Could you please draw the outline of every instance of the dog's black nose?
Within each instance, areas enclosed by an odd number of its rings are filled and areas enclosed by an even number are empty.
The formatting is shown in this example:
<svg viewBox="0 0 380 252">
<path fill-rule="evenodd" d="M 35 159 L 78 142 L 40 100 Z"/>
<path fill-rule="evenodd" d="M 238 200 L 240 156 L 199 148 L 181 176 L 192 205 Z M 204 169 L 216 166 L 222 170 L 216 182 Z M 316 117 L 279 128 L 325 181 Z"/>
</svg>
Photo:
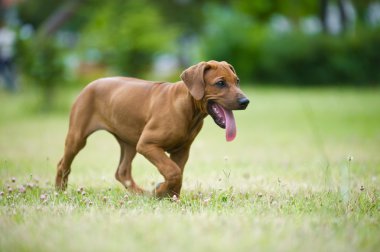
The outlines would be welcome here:
<svg viewBox="0 0 380 252">
<path fill-rule="evenodd" d="M 239 105 L 241 109 L 245 109 L 248 105 L 250 101 L 245 97 L 241 98 L 239 98 L 238 101 Z"/>
</svg>

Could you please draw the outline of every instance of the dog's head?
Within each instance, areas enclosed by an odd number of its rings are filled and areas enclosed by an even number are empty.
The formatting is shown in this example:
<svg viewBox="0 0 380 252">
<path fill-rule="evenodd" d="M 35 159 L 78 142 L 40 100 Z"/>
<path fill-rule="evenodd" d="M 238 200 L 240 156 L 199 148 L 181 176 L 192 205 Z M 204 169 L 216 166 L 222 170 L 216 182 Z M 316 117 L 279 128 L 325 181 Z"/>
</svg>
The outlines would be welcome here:
<svg viewBox="0 0 380 252">
<path fill-rule="evenodd" d="M 245 110 L 249 103 L 249 100 L 240 89 L 239 84 L 239 79 L 233 67 L 225 61 L 220 62 L 214 61 L 209 61 L 207 62 L 201 62 L 188 68 L 181 74 L 181 78 L 185 83 L 194 99 L 202 102 L 207 109 L 208 114 L 212 117 L 217 125 L 226 129 L 226 137 L 227 141 L 232 141 L 236 135 L 236 126 L 232 110 Z"/>
</svg>

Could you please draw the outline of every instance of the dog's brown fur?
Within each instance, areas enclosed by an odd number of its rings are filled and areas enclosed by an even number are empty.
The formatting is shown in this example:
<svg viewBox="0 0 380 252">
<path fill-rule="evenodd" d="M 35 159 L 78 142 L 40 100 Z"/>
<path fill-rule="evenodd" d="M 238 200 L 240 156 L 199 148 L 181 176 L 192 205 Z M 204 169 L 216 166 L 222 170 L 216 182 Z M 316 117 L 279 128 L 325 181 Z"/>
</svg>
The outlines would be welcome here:
<svg viewBox="0 0 380 252">
<path fill-rule="evenodd" d="M 115 136 L 121 147 L 121 153 L 120 162 L 115 175 L 117 180 L 132 191 L 142 193 L 142 189 L 136 185 L 131 173 L 131 163 L 137 152 L 141 154 L 156 166 L 165 179 L 154 191 L 154 196 L 161 197 L 179 195 L 181 190 L 183 170 L 189 156 L 190 146 L 202 127 L 204 118 L 208 115 L 207 110 L 207 104 L 210 99 L 229 110 L 240 109 L 245 109 L 248 103 L 242 106 L 239 102 L 242 98 L 248 101 L 238 86 L 238 78 L 232 66 L 225 62 L 208 61 L 199 63 L 185 70 L 181 75 L 182 81 L 173 84 L 153 82 L 131 78 L 117 77 L 98 79 L 87 86 L 80 94 L 73 106 L 71 111 L 69 128 L 65 144 L 64 154 L 57 167 L 56 186 L 58 190 L 66 189 L 72 161 L 79 151 L 85 146 L 87 137 L 94 132 L 101 129 L 108 131 Z M 227 87 L 218 87 L 215 83 L 223 78 Z"/>
</svg>

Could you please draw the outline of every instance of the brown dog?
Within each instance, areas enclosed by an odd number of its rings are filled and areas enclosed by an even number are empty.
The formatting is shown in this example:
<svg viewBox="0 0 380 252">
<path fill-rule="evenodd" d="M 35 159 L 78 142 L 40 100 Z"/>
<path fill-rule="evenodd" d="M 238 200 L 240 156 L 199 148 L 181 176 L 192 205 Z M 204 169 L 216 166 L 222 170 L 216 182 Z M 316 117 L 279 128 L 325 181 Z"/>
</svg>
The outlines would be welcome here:
<svg viewBox="0 0 380 252">
<path fill-rule="evenodd" d="M 56 188 L 60 190 L 66 189 L 72 161 L 79 151 L 85 146 L 87 137 L 94 132 L 101 129 L 108 131 L 115 136 L 121 147 L 121 153 L 120 162 L 115 175 L 117 180 L 132 191 L 140 193 L 144 191 L 137 186 L 132 177 L 131 170 L 131 163 L 137 152 L 146 157 L 150 162 L 156 166 L 165 179 L 163 183 L 159 184 L 154 192 L 155 197 L 179 196 L 181 190 L 183 170 L 189 156 L 190 146 L 202 127 L 204 118 L 209 114 L 219 126 L 226 129 L 226 141 L 232 141 L 236 134 L 236 126 L 232 111 L 245 109 L 250 102 L 239 88 L 239 80 L 233 67 L 225 62 L 210 61 L 200 63 L 185 70 L 181 75 L 182 81 L 173 84 L 120 77 L 105 78 L 97 80 L 88 85 L 81 93 L 74 104 L 71 111 L 69 129 L 66 140 L 64 154 L 57 167 Z"/>
</svg>

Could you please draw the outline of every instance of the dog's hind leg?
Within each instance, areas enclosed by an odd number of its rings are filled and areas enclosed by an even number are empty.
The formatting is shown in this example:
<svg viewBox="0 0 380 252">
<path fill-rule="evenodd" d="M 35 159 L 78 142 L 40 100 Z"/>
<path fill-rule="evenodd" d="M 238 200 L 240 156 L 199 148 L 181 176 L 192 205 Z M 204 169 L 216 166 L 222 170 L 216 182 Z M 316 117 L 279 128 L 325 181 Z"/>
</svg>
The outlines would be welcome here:
<svg viewBox="0 0 380 252">
<path fill-rule="evenodd" d="M 62 158 L 59 162 L 57 166 L 57 171 L 55 185 L 57 190 L 65 190 L 67 187 L 68 177 L 71 171 L 71 165 L 75 157 L 82 148 L 86 145 L 86 141 L 87 137 L 95 131 L 100 129 L 99 124 L 97 124 L 93 117 L 92 111 L 87 107 L 86 110 L 83 110 L 84 106 L 78 102 L 78 103 L 74 105 L 70 118 L 70 122 L 69 129 L 66 139 L 65 143 L 64 154 Z"/>
<path fill-rule="evenodd" d="M 115 136 L 119 143 L 121 148 L 121 153 L 119 165 L 115 174 L 115 178 L 123 185 L 128 189 L 136 193 L 144 193 L 144 190 L 139 187 L 134 181 L 132 175 L 132 161 L 134 158 L 136 154 L 136 147 L 128 144 L 119 139 Z"/>
<path fill-rule="evenodd" d="M 56 182 L 56 189 L 59 190 L 65 190 L 67 186 L 68 178 L 69 175 L 71 171 L 71 164 L 74 158 L 77 154 L 86 144 L 86 137 L 80 135 L 75 133 L 69 132 L 67 137 L 66 140 L 64 154 L 62 158 L 59 162 L 57 167 Z"/>
</svg>

